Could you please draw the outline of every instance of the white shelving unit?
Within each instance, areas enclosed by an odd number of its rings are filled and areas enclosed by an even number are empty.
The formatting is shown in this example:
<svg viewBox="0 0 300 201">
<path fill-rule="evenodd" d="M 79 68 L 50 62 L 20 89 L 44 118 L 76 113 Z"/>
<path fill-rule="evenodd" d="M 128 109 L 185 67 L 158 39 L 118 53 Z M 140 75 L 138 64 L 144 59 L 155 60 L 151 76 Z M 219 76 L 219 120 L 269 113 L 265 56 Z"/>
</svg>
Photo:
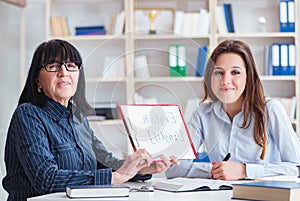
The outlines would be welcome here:
<svg viewBox="0 0 300 201">
<path fill-rule="evenodd" d="M 246 41 L 252 49 L 264 87 L 267 96 L 289 97 L 296 96 L 298 104 L 300 102 L 299 85 L 299 73 L 296 69 L 296 76 L 264 76 L 264 47 L 275 42 L 292 42 L 296 44 L 296 51 L 299 52 L 299 25 L 296 21 L 296 33 L 283 33 L 279 32 L 278 0 L 169 0 L 154 1 L 150 0 L 87 0 L 83 1 L 75 0 L 47 0 L 45 13 L 46 17 L 46 38 L 52 38 L 49 20 L 51 16 L 67 16 L 71 36 L 62 38 L 71 42 L 79 49 L 83 57 L 87 83 L 87 97 L 90 102 L 114 102 L 118 104 L 133 103 L 133 95 L 137 93 L 150 97 L 156 97 L 159 103 L 179 103 L 184 111 L 187 99 L 203 97 L 202 85 L 204 80 L 200 77 L 194 77 L 194 70 L 198 47 L 208 45 L 211 50 L 220 42 L 225 39 L 240 39 Z M 182 36 L 173 34 L 171 29 L 168 34 L 158 34 L 154 35 L 140 34 L 135 29 L 135 9 L 143 8 L 171 8 L 175 11 L 193 12 L 205 7 L 210 13 L 210 33 L 202 36 Z M 124 9 L 126 18 L 125 33 L 121 35 L 87 36 L 74 36 L 74 26 L 87 25 L 103 24 L 108 28 L 111 15 L 115 16 Z M 172 44 L 184 44 L 187 48 L 187 77 L 169 77 L 168 58 L 168 46 Z M 226 2 L 232 4 L 236 33 L 224 34 L 218 34 L 216 23 L 216 6 Z M 126 69 L 126 75 L 122 78 L 102 79 L 105 56 L 125 57 Z M 144 53 L 147 57 L 151 78 L 134 78 L 134 57 Z M 258 18 L 262 16 L 266 17 L 265 32 L 259 32 Z M 300 129 L 299 119 L 300 113 L 300 107 L 297 107 L 296 119 L 292 122 L 298 132 Z M 100 122 L 99 126 L 121 125 L 121 121 Z M 299 2 L 295 0 L 296 8 L 296 20 L 299 19 Z M 296 66 L 300 66 L 300 57 L 297 57 Z"/>
</svg>

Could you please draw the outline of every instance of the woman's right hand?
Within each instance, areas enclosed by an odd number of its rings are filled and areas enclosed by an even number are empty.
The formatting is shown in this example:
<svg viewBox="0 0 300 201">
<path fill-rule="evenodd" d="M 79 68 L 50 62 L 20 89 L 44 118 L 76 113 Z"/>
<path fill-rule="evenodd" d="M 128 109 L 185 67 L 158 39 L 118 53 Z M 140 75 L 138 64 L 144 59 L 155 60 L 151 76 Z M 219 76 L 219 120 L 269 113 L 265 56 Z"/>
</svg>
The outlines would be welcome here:
<svg viewBox="0 0 300 201">
<path fill-rule="evenodd" d="M 144 149 L 139 149 L 134 153 L 128 156 L 127 157 L 122 166 L 116 171 L 112 173 L 112 184 L 119 184 L 127 181 L 136 175 L 142 168 L 150 166 L 153 160 L 152 157 L 149 152 L 148 152 Z"/>
</svg>

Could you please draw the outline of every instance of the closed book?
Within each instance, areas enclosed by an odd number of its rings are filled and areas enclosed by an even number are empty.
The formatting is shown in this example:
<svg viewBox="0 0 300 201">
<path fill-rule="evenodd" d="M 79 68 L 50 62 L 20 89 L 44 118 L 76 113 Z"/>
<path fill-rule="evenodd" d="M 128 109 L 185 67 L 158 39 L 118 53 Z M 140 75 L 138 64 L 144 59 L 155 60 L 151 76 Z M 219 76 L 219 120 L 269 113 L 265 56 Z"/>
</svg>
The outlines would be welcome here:
<svg viewBox="0 0 300 201">
<path fill-rule="evenodd" d="M 66 187 L 66 193 L 67 197 L 72 198 L 112 198 L 125 197 L 129 197 L 129 192 L 130 188 L 128 186 L 122 185 L 71 185 Z"/>
<path fill-rule="evenodd" d="M 94 26 L 81 26 L 75 27 L 75 30 L 105 30 L 105 26 L 103 25 L 96 25 Z"/>
<path fill-rule="evenodd" d="M 266 181 L 262 182 L 252 182 L 240 184 L 233 184 L 233 198 L 236 199 L 246 199 L 254 200 L 277 201 L 299 201 L 300 199 L 300 183 L 296 182 L 282 181 Z"/>
</svg>

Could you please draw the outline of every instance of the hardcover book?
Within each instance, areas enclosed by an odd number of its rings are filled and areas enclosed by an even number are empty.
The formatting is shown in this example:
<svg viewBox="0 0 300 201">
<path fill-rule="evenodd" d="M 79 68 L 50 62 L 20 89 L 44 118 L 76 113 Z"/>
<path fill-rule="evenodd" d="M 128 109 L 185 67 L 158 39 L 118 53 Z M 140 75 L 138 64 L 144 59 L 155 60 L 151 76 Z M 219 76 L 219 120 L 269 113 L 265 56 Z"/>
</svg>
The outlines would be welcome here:
<svg viewBox="0 0 300 201">
<path fill-rule="evenodd" d="M 130 188 L 128 186 L 124 185 L 74 185 L 66 187 L 66 193 L 67 197 L 72 198 L 114 198 L 125 197 L 129 197 L 129 192 Z"/>
<path fill-rule="evenodd" d="M 299 201 L 300 199 L 300 183 L 296 182 L 284 181 L 265 181 L 261 182 L 252 182 L 241 184 L 233 184 L 233 198 L 236 199 L 246 199 L 254 200 L 277 201 Z"/>
</svg>

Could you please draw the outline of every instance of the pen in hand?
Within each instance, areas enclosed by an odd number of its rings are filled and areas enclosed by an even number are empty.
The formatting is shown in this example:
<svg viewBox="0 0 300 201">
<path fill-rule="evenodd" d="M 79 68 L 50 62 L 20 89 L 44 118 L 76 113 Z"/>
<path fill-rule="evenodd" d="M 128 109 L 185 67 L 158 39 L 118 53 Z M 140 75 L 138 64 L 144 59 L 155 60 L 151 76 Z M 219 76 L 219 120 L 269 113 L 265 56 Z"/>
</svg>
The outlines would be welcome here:
<svg viewBox="0 0 300 201">
<path fill-rule="evenodd" d="M 228 161 L 231 156 L 231 155 L 232 154 L 228 153 L 223 160 L 224 161 Z"/>
</svg>

